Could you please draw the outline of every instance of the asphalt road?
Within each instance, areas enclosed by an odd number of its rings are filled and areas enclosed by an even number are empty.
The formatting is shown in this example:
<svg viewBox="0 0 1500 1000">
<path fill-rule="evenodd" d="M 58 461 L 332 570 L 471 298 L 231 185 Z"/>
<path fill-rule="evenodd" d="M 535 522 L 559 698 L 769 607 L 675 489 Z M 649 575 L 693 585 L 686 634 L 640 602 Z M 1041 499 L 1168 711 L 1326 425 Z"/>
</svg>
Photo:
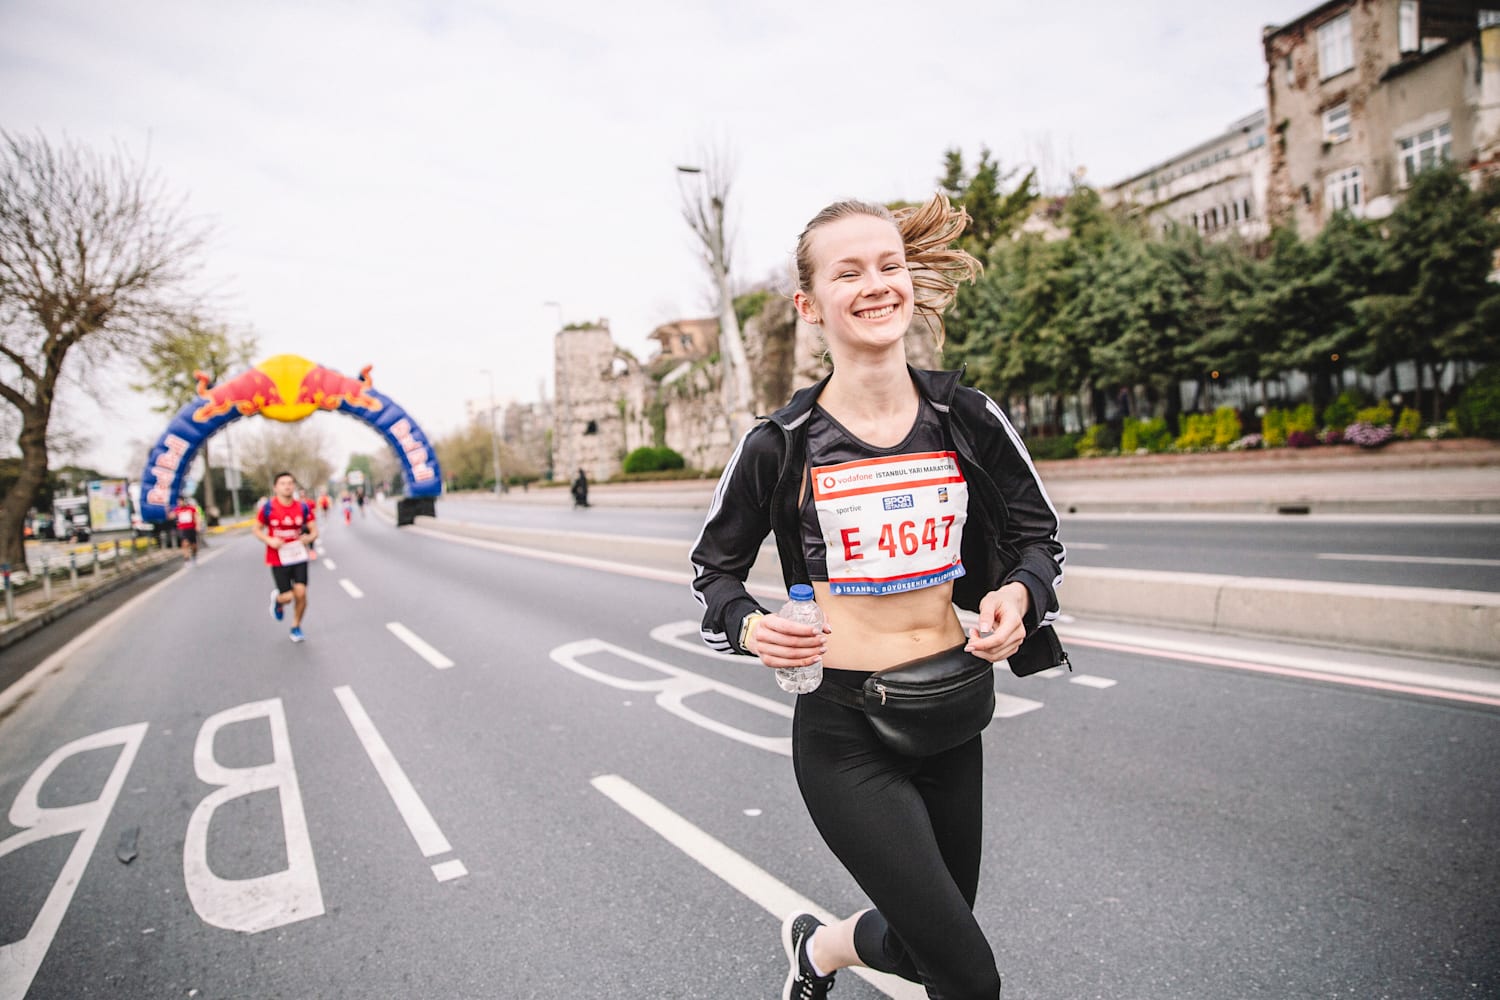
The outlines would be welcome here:
<svg viewBox="0 0 1500 1000">
<path fill-rule="evenodd" d="M 307 643 L 294 646 L 266 611 L 270 577 L 250 539 L 230 541 L 129 604 L 0 725 L 0 998 L 773 997 L 783 981 L 778 915 L 801 898 L 842 915 L 865 904 L 806 819 L 786 756 L 791 702 L 755 663 L 723 661 L 697 646 L 694 605 L 681 580 L 601 572 L 400 530 L 376 518 L 325 528 L 326 557 L 314 566 Z M 986 732 L 986 858 L 977 908 L 1013 998 L 1474 998 L 1500 995 L 1500 872 L 1492 858 L 1500 827 L 1500 701 L 1258 672 L 1226 640 L 1216 663 L 1075 642 L 1073 675 L 997 680 L 1001 715 Z M 844 974 L 839 1000 L 920 994 Z"/>
<path fill-rule="evenodd" d="M 1412 516 L 1143 515 L 1064 515 L 1062 536 L 1069 549 L 1069 565 L 1253 576 L 1500 592 L 1500 518 L 1481 516 Z M 703 524 L 703 511 L 678 509 L 587 508 L 498 503 L 487 499 L 456 497 L 441 500 L 438 518 L 537 530 L 565 530 L 693 541 Z"/>
</svg>

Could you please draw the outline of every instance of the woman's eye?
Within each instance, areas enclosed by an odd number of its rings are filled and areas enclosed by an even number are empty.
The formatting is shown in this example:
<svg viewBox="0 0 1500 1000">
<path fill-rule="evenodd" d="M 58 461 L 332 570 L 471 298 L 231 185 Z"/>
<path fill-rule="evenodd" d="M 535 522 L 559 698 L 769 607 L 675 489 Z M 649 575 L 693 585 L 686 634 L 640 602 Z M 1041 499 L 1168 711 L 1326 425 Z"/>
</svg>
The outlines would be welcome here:
<svg viewBox="0 0 1500 1000">
<path fill-rule="evenodd" d="M 857 277 L 857 272 L 849 271 L 840 273 L 837 277 L 840 280 Z"/>
<path fill-rule="evenodd" d="M 897 263 L 891 263 L 884 267 L 884 271 L 890 271 L 904 269 L 904 265 Z"/>
</svg>

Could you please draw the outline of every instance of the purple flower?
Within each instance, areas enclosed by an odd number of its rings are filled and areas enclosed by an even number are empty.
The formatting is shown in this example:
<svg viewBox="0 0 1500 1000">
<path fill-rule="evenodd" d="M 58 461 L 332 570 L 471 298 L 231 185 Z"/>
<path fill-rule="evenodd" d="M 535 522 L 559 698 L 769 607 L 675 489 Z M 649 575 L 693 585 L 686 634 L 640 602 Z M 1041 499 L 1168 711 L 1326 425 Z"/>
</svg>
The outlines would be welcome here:
<svg viewBox="0 0 1500 1000">
<path fill-rule="evenodd" d="M 1387 426 L 1376 426 L 1366 423 L 1357 422 L 1348 426 L 1344 432 L 1344 439 L 1348 442 L 1364 448 L 1376 448 L 1382 446 L 1392 440 L 1394 435 L 1391 429 Z"/>
</svg>

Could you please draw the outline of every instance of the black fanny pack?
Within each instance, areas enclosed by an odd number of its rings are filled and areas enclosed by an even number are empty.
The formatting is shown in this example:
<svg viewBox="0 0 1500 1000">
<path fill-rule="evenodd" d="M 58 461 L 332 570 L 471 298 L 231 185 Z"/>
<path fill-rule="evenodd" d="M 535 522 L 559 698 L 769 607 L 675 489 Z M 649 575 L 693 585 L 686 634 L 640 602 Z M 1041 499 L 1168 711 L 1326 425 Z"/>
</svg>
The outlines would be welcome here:
<svg viewBox="0 0 1500 1000">
<path fill-rule="evenodd" d="M 863 710 L 878 737 L 892 749 L 906 756 L 930 756 L 960 745 L 980 733 L 992 720 L 996 703 L 992 664 L 957 647 L 869 675 L 858 690 L 826 682 L 811 693 L 835 703 Z M 1056 666 L 1071 665 L 1052 627 L 1036 628 L 1008 662 L 1016 676 L 1027 676 Z"/>
</svg>

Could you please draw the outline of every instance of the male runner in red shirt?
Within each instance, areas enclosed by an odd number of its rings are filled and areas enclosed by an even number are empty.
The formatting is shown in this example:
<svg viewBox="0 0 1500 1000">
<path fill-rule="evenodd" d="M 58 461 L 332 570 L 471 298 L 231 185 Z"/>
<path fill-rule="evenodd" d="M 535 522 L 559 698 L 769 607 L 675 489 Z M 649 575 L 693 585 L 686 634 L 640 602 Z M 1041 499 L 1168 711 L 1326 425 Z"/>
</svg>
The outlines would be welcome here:
<svg viewBox="0 0 1500 1000">
<path fill-rule="evenodd" d="M 198 522 L 197 508 L 186 497 L 182 497 L 172 513 L 179 539 L 179 545 L 183 552 L 184 563 L 192 563 L 196 561 Z"/>
<path fill-rule="evenodd" d="M 265 563 L 271 567 L 276 586 L 272 593 L 271 614 L 277 621 L 283 620 L 285 604 L 294 603 L 294 621 L 289 636 L 294 643 L 306 639 L 300 627 L 306 608 L 307 567 L 319 532 L 310 503 L 295 499 L 297 486 L 295 478 L 290 472 L 280 472 L 274 479 L 273 496 L 264 503 L 258 512 L 254 535 L 266 545 Z"/>
</svg>

